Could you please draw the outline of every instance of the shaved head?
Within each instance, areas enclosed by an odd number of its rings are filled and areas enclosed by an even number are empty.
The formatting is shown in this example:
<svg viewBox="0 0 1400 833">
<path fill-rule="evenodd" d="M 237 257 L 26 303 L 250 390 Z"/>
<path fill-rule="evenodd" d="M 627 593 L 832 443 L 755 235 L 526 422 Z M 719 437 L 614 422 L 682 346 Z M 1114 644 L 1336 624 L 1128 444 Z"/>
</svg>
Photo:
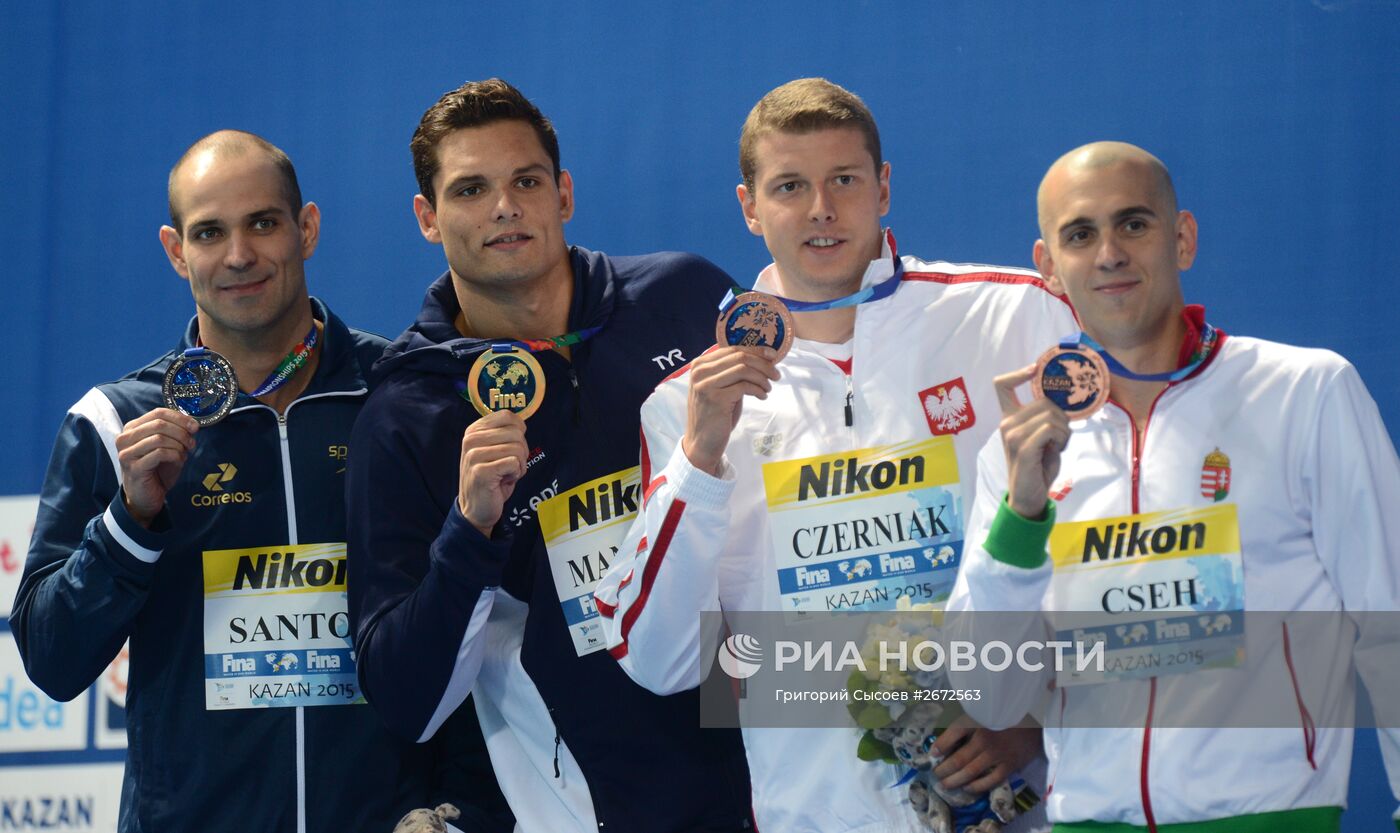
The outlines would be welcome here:
<svg viewBox="0 0 1400 833">
<path fill-rule="evenodd" d="M 302 197 L 294 168 L 289 158 L 282 150 L 256 134 L 238 130 L 220 130 L 202 137 L 189 147 L 171 169 L 168 179 L 168 201 L 172 227 L 183 235 L 182 214 L 178 193 L 179 176 L 188 165 L 197 165 L 204 169 L 217 161 L 255 153 L 263 154 L 281 175 L 284 195 L 292 217 L 297 217 L 303 205 Z"/>
<path fill-rule="evenodd" d="M 1150 171 L 1156 183 L 1157 194 L 1165 199 L 1165 204 L 1173 216 L 1177 210 L 1177 201 L 1173 183 L 1166 167 L 1157 157 L 1137 146 L 1122 142 L 1104 141 L 1083 145 L 1063 155 L 1052 164 L 1042 180 L 1037 193 L 1038 221 L 1042 238 L 1048 241 L 1052 239 L 1053 229 L 1048 228 L 1051 200 L 1059 191 L 1066 177 L 1072 172 L 1101 169 L 1120 164 L 1143 166 Z"/>
</svg>

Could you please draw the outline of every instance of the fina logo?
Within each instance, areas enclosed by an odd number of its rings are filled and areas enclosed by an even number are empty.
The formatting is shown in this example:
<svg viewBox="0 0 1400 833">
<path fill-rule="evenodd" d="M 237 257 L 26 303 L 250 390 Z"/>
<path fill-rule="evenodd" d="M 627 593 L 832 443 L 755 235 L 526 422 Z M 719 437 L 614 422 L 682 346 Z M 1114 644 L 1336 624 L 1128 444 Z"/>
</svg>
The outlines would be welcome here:
<svg viewBox="0 0 1400 833">
<path fill-rule="evenodd" d="M 761 646 L 757 639 L 747 634 L 737 633 L 727 638 L 721 645 L 718 652 L 718 661 L 725 673 L 736 679 L 748 679 L 760 670 L 763 654 Z"/>
</svg>

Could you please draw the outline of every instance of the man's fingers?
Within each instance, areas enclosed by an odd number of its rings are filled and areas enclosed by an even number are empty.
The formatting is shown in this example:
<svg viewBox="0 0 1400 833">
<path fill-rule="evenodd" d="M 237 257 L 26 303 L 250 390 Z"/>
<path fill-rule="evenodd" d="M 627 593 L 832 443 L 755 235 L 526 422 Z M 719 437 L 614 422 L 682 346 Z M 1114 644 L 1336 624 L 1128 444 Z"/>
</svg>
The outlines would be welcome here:
<svg viewBox="0 0 1400 833">
<path fill-rule="evenodd" d="M 188 449 L 194 449 L 194 433 L 198 428 L 198 424 L 186 416 L 167 409 L 159 409 L 125 424 L 121 433 L 116 437 L 115 444 L 119 451 L 134 447 L 152 437 L 165 437 Z M 166 418 L 167 414 L 178 418 Z"/>
<path fill-rule="evenodd" d="M 974 767 L 986 752 L 971 738 L 968 742 L 934 768 L 933 772 L 941 780 L 944 785 L 953 788 L 961 786 L 981 775 L 990 764 L 983 762 L 978 769 Z"/>
<path fill-rule="evenodd" d="M 519 478 L 519 458 L 513 455 L 479 462 L 474 464 L 471 470 L 472 477 L 480 484 L 494 487 L 498 483 L 506 485 L 513 485 Z"/>
<path fill-rule="evenodd" d="M 746 364 L 741 363 L 718 370 L 714 375 L 697 382 L 697 386 L 704 392 L 716 392 L 723 389 L 747 383 L 760 389 L 765 392 L 771 390 L 773 380 L 759 368 Z"/>
<path fill-rule="evenodd" d="M 946 758 L 959 746 L 968 735 L 972 734 L 976 727 L 976 723 L 964 713 L 950 723 L 948 727 L 941 732 L 935 742 L 934 746 L 939 755 Z"/>
<path fill-rule="evenodd" d="M 499 446 L 519 446 L 523 453 L 527 445 L 523 433 L 511 428 L 494 428 L 464 434 L 462 444 L 462 453 L 475 449 Z"/>
<path fill-rule="evenodd" d="M 1035 370 L 1035 365 L 1029 365 L 1023 368 L 995 377 L 993 382 L 1001 409 L 1004 416 L 1010 416 L 1020 410 L 1021 403 L 1014 389 L 1029 381 L 1033 377 Z"/>
<path fill-rule="evenodd" d="M 777 355 L 769 348 L 745 348 L 731 347 L 708 353 L 692 362 L 691 373 L 692 385 L 727 372 L 736 367 L 746 367 L 751 368 L 760 375 L 775 381 L 781 377 L 772 358 Z"/>
<path fill-rule="evenodd" d="M 1002 783 L 1008 781 L 1012 771 L 1004 764 L 996 764 L 976 779 L 966 784 L 965 789 L 974 793 L 987 793 Z"/>
<path fill-rule="evenodd" d="M 527 451 L 523 442 L 507 442 L 495 444 L 474 446 L 464 449 L 462 456 L 462 462 L 468 473 L 480 467 L 494 465 L 502 461 L 507 461 L 513 469 L 518 471 L 525 458 Z"/>
<path fill-rule="evenodd" d="M 172 437 L 164 435 L 155 435 L 143 438 L 121 450 L 118 455 L 120 464 L 132 471 L 143 471 L 152 469 L 164 462 L 183 462 L 190 448 L 184 443 Z"/>
</svg>

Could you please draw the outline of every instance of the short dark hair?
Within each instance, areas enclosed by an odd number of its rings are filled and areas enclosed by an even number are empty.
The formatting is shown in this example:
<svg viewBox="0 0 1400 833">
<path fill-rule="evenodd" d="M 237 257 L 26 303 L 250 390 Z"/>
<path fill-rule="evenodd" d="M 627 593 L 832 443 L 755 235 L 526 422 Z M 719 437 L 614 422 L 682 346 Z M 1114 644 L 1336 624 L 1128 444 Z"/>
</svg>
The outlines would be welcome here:
<svg viewBox="0 0 1400 833">
<path fill-rule="evenodd" d="M 458 129 L 484 126 L 498 121 L 517 120 L 525 122 L 533 128 L 542 146 L 551 159 L 556 182 L 561 172 L 559 147 L 556 133 L 550 120 L 514 86 L 497 77 L 480 81 L 470 81 L 445 94 L 423 114 L 410 142 L 415 172 L 421 194 L 435 206 L 434 179 L 440 167 L 436 149 L 446 135 Z"/>
<path fill-rule="evenodd" d="M 286 153 L 260 136 L 246 131 L 225 129 L 213 132 L 199 139 L 188 148 L 171 169 L 168 178 L 168 206 L 172 226 L 178 234 L 183 234 L 182 220 L 175 196 L 175 183 L 178 172 L 191 157 L 205 150 L 211 150 L 219 154 L 237 154 L 252 148 L 264 153 L 280 174 L 283 193 L 293 218 L 297 218 L 303 206 L 303 199 L 293 164 Z"/>
<path fill-rule="evenodd" d="M 748 115 L 741 130 L 739 165 L 744 184 L 752 189 L 757 168 L 756 147 L 760 137 L 772 132 L 805 133 L 826 129 L 846 127 L 860 131 L 877 170 L 882 164 L 880 139 L 874 117 L 859 96 L 823 78 L 804 78 L 791 81 L 772 90 L 760 99 Z"/>
</svg>

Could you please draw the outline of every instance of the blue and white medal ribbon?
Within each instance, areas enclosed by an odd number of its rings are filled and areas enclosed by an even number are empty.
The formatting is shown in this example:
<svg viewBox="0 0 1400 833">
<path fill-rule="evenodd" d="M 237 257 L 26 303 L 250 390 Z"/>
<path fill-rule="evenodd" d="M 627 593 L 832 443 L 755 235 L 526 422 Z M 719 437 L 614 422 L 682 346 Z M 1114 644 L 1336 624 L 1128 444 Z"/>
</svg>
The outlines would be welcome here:
<svg viewBox="0 0 1400 833">
<path fill-rule="evenodd" d="M 1184 366 L 1169 372 L 1150 374 L 1135 373 L 1123 365 L 1086 333 L 1081 333 L 1074 337 L 1061 340 L 1061 347 L 1072 349 L 1082 345 L 1097 352 L 1114 375 L 1139 381 L 1176 382 L 1186 378 L 1196 371 L 1209 357 L 1214 349 L 1218 340 L 1218 334 L 1214 327 L 1208 323 L 1203 323 L 1198 346 Z"/>
</svg>

